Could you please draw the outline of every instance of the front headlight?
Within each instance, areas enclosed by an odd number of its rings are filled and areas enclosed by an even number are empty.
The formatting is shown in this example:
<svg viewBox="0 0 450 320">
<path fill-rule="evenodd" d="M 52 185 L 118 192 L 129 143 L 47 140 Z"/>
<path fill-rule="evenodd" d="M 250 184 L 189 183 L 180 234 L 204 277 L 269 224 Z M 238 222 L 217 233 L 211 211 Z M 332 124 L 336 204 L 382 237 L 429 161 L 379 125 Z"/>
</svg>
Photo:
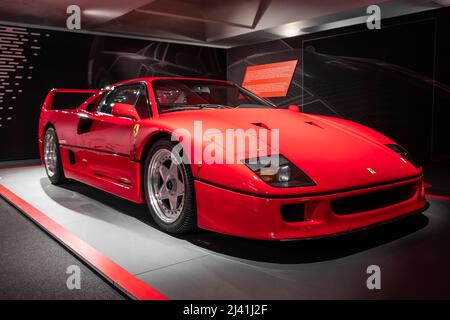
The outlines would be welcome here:
<svg viewBox="0 0 450 320">
<path fill-rule="evenodd" d="M 386 144 L 386 146 L 398 154 L 404 159 L 408 161 L 412 164 L 417 168 L 421 167 L 420 166 L 420 163 L 405 149 L 399 145 L 395 144 Z"/>
<path fill-rule="evenodd" d="M 256 174 L 265 182 L 274 187 L 289 187 L 312 186 L 316 185 L 314 181 L 282 155 L 271 155 L 243 160 L 243 163 Z"/>
</svg>

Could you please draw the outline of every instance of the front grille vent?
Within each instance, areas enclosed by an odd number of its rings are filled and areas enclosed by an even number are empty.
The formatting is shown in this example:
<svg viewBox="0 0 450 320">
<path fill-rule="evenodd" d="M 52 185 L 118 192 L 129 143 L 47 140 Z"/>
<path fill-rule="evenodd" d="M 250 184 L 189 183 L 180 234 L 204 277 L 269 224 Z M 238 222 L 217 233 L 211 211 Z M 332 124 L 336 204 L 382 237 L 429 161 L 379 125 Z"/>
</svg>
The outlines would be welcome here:
<svg viewBox="0 0 450 320">
<path fill-rule="evenodd" d="M 410 184 L 402 186 L 383 190 L 360 195 L 337 199 L 331 202 L 331 208 L 336 215 L 343 215 L 352 214 L 365 212 L 382 208 L 396 204 L 407 200 L 413 197 L 417 190 L 417 186 L 414 184 Z"/>
</svg>

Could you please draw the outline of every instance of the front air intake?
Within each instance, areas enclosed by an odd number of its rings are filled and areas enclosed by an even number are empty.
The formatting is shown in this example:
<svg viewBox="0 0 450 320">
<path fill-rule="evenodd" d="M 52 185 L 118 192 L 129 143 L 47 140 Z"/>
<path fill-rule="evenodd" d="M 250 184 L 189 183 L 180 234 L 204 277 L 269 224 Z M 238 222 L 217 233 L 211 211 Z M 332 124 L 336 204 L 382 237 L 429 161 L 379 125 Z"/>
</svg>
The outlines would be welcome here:
<svg viewBox="0 0 450 320">
<path fill-rule="evenodd" d="M 417 190 L 418 189 L 416 184 L 410 184 L 404 186 L 377 191 L 355 196 L 337 199 L 331 202 L 331 208 L 336 215 L 343 215 L 360 213 L 378 209 L 393 205 L 407 200 L 413 197 Z"/>
<path fill-rule="evenodd" d="M 304 212 L 305 210 L 305 206 L 302 202 L 298 204 L 294 204 L 282 205 L 280 209 L 282 218 L 286 222 L 300 222 L 305 220 L 305 216 Z"/>
</svg>

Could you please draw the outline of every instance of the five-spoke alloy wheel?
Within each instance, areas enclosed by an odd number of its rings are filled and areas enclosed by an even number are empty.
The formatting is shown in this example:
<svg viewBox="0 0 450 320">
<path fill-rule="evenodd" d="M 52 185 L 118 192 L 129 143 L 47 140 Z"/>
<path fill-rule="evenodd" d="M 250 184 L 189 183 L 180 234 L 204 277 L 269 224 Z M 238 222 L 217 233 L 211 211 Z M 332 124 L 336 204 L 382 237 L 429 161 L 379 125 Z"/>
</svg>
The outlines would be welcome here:
<svg viewBox="0 0 450 320">
<path fill-rule="evenodd" d="M 66 181 L 63 170 L 59 149 L 59 144 L 56 132 L 54 128 L 50 127 L 46 131 L 44 136 L 43 147 L 43 158 L 46 171 L 48 177 L 53 184 L 57 184 L 62 183 Z"/>
<path fill-rule="evenodd" d="M 172 154 L 171 150 L 163 149 L 159 149 L 153 156 L 151 160 L 149 169 L 150 173 L 147 178 L 147 183 L 151 189 L 149 194 L 152 206 L 159 218 L 166 223 L 173 223 L 180 215 L 184 205 L 184 192 L 185 194 L 184 183 L 185 179 L 183 171 L 181 167 L 181 162 L 179 158 Z"/>
<path fill-rule="evenodd" d="M 193 180 L 189 165 L 184 163 L 180 155 L 173 152 L 172 151 L 175 144 L 169 140 L 160 140 L 153 145 L 148 154 L 146 163 L 144 184 L 146 197 L 148 205 L 154 219 L 159 226 L 166 231 L 176 233 L 180 233 L 189 231 L 195 228 L 196 224 L 195 202 Z"/>
</svg>

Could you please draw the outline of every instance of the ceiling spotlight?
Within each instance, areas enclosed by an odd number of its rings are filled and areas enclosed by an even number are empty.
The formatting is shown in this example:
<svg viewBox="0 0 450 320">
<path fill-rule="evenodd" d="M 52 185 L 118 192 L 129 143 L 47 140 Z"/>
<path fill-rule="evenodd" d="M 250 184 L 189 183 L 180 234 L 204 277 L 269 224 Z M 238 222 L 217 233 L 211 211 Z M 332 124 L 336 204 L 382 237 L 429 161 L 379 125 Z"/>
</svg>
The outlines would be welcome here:
<svg viewBox="0 0 450 320">
<path fill-rule="evenodd" d="M 87 16 L 97 17 L 104 18 L 112 18 L 116 17 L 121 14 L 121 12 L 113 10 L 103 9 L 85 9 L 84 11 L 83 9 L 83 14 Z"/>
<path fill-rule="evenodd" d="M 302 24 L 298 22 L 294 22 L 292 23 L 286 24 L 275 28 L 273 33 L 286 38 L 297 36 L 303 34 L 301 30 L 302 26 Z"/>
</svg>

